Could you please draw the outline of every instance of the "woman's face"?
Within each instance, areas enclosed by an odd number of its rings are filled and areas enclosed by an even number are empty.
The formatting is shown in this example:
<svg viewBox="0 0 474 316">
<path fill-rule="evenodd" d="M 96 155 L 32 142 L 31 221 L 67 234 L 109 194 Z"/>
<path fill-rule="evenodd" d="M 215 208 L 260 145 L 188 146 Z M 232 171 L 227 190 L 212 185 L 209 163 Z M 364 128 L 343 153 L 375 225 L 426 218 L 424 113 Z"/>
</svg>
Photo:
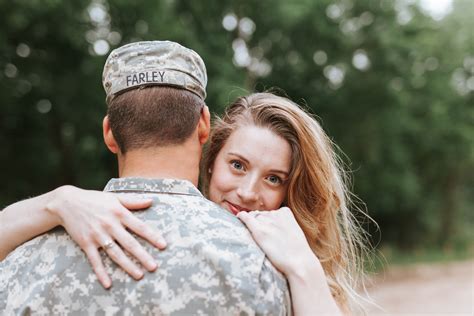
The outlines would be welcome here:
<svg viewBox="0 0 474 316">
<path fill-rule="evenodd" d="M 241 211 L 260 210 L 274 210 L 280 207 L 286 196 L 291 163 L 291 147 L 287 141 L 268 129 L 254 126 L 242 126 L 232 133 L 219 153 L 213 165 L 209 187 L 209 198 L 213 201 L 234 214 L 234 215 Z"/>
</svg>

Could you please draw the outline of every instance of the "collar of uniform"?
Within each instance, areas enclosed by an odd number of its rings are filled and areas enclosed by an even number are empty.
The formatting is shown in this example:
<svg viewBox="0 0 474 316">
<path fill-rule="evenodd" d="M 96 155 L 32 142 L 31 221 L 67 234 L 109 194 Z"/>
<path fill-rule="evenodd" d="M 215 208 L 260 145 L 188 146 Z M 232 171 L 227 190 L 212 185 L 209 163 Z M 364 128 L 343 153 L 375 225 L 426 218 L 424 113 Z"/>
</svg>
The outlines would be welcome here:
<svg viewBox="0 0 474 316">
<path fill-rule="evenodd" d="M 201 192 L 188 180 L 169 179 L 161 179 L 141 178 L 132 177 L 128 178 L 114 178 L 109 181 L 103 191 L 112 192 L 117 192 L 156 193 L 192 195 L 202 196 Z"/>
</svg>

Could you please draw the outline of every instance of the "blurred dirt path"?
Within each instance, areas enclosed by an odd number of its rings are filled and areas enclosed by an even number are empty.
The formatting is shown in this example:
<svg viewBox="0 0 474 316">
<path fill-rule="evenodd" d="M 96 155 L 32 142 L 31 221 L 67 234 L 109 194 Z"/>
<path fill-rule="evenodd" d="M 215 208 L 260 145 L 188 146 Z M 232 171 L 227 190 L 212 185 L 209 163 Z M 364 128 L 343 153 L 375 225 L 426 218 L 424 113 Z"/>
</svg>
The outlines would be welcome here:
<svg viewBox="0 0 474 316">
<path fill-rule="evenodd" d="M 383 310 L 371 307 L 368 315 L 474 315 L 474 260 L 440 264 L 423 264 L 404 267 L 390 267 L 384 272 L 373 278 L 373 284 L 369 287 L 368 292 L 374 300 Z"/>
</svg>

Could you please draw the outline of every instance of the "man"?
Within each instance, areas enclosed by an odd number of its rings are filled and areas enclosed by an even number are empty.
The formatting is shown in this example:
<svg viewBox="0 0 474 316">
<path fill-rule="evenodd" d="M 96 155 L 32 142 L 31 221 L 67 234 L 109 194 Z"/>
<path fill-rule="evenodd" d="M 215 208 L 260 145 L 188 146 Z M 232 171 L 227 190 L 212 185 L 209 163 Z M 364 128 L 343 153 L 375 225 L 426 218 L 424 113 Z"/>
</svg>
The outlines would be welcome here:
<svg viewBox="0 0 474 316">
<path fill-rule="evenodd" d="M 207 79 L 204 63 L 197 53 L 176 43 L 155 41 L 133 43 L 114 50 L 106 61 L 103 76 L 103 83 L 107 95 L 108 113 L 103 122 L 104 139 L 108 148 L 118 156 L 120 179 L 110 179 L 105 191 L 151 197 L 154 202 L 151 208 L 136 215 L 165 235 L 168 246 L 165 251 L 159 252 L 148 244 L 142 244 L 158 261 L 160 268 L 136 283 L 108 259 L 104 258 L 107 271 L 114 277 L 114 285 L 108 292 L 97 282 L 85 256 L 63 230 L 57 230 L 34 239 L 13 251 L 0 265 L 0 309 L 7 314 L 95 313 L 116 314 L 265 314 L 278 315 L 290 313 L 291 309 L 286 281 L 281 274 L 274 269 L 237 218 L 204 198 L 197 189 L 200 156 L 210 130 L 210 114 L 204 102 Z M 105 251 L 118 247 L 113 240 L 103 241 Z"/>
</svg>

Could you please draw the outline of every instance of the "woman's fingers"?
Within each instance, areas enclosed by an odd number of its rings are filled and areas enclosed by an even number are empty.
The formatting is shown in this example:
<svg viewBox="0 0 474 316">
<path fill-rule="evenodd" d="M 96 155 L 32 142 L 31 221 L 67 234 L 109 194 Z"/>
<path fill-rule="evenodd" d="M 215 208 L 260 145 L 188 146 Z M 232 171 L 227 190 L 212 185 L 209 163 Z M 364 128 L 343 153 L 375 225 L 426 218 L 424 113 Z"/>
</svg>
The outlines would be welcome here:
<svg viewBox="0 0 474 316">
<path fill-rule="evenodd" d="M 110 288 L 111 284 L 111 280 L 106 271 L 102 261 L 98 250 L 95 246 L 91 244 L 91 245 L 84 250 L 87 256 L 88 260 L 89 260 L 96 275 L 99 281 L 102 285 L 106 289 Z"/>
<path fill-rule="evenodd" d="M 111 282 L 106 272 L 98 249 L 102 248 L 113 261 L 127 273 L 137 280 L 144 276 L 134 259 L 138 260 L 146 270 L 153 271 L 157 268 L 157 264 L 150 255 L 127 230 L 128 229 L 147 240 L 154 246 L 163 249 L 167 245 L 156 232 L 134 215 L 130 210 L 143 209 L 149 207 L 152 203 L 152 199 L 146 199 L 129 195 L 123 195 L 119 196 L 111 193 L 83 190 L 79 190 L 73 194 L 64 195 L 59 204 L 54 207 L 66 230 L 71 236 L 86 253 L 101 284 L 106 288 L 110 286 Z M 130 255 L 136 257 L 131 259 Z"/>
<path fill-rule="evenodd" d="M 127 273 L 135 279 L 140 279 L 143 277 L 143 273 L 139 267 L 124 253 L 119 244 L 115 242 L 113 235 L 112 236 L 107 232 L 99 229 L 99 230 L 94 231 L 93 235 L 97 248 L 102 248 L 103 252 L 104 250 L 110 258 Z"/>
<path fill-rule="evenodd" d="M 138 260 L 147 270 L 151 272 L 156 270 L 157 266 L 156 262 L 153 258 L 137 240 L 131 234 L 121 227 L 113 228 L 111 232 L 115 239 L 124 249 Z"/>
<path fill-rule="evenodd" d="M 127 196 L 121 195 L 123 196 L 117 196 L 121 204 L 125 207 L 130 210 L 135 210 L 144 209 L 150 207 L 152 204 L 153 200 L 149 198 L 143 198 L 131 196 Z"/>
<path fill-rule="evenodd" d="M 130 259 L 123 251 L 118 244 L 110 240 L 108 240 L 102 244 L 102 248 L 113 261 L 136 280 L 143 278 L 143 273 L 139 267 L 134 263 Z"/>
<path fill-rule="evenodd" d="M 252 211 L 254 212 L 239 212 L 237 215 L 237 216 L 247 227 L 250 231 L 251 232 L 257 231 L 259 227 L 259 225 L 258 221 L 256 217 L 257 217 L 256 211 Z"/>
<path fill-rule="evenodd" d="M 300 262 L 304 262 L 306 258 L 313 255 L 310 247 L 306 240 L 305 236 L 292 214 L 290 209 L 286 208 L 273 211 L 263 211 L 241 212 L 236 215 L 248 228 L 256 242 L 277 269 L 286 275 L 297 270 Z M 296 258 L 304 258 L 302 261 Z"/>
<path fill-rule="evenodd" d="M 145 223 L 133 215 L 128 212 L 122 219 L 123 224 L 133 232 L 138 235 L 144 239 L 148 241 L 162 251 L 167 245 L 165 239 L 161 235 L 161 234 L 157 232 L 152 229 Z"/>
<path fill-rule="evenodd" d="M 122 222 L 124 225 L 136 234 L 148 241 L 162 251 L 166 246 L 166 242 L 159 232 L 157 232 L 152 229 L 145 223 L 128 212 L 128 210 L 136 209 L 141 209 L 149 207 L 153 201 L 152 199 L 145 199 L 136 197 L 128 196 L 117 196 L 120 202 L 127 210 L 123 209 Z"/>
</svg>

